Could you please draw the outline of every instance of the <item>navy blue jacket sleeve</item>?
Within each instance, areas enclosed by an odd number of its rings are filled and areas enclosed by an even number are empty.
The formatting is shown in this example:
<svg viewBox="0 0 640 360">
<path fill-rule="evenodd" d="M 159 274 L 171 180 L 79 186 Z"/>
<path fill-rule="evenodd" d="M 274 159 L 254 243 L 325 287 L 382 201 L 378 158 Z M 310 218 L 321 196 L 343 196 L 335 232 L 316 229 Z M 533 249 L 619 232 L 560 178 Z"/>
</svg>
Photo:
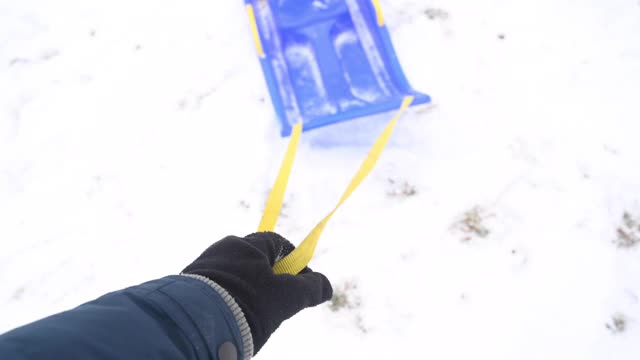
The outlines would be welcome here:
<svg viewBox="0 0 640 360">
<path fill-rule="evenodd" d="M 218 359 L 217 351 L 222 344 L 230 342 L 238 349 L 243 349 L 242 339 L 235 317 L 220 295 L 209 285 L 199 280 L 183 276 L 171 276 L 108 294 L 73 309 L 16 329 L 0 336 L 0 359 Z M 243 359 L 242 351 L 238 350 L 237 359 Z"/>
</svg>

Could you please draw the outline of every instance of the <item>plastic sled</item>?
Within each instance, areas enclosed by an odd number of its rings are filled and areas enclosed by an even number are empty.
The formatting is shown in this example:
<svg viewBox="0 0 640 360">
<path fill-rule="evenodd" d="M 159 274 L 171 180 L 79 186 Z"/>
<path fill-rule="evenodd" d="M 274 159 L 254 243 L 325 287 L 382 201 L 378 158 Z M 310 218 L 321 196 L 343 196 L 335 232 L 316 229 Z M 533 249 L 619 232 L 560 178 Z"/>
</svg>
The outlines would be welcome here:
<svg viewBox="0 0 640 360">
<path fill-rule="evenodd" d="M 429 103 L 430 97 L 413 89 L 406 78 L 398 61 L 377 0 L 245 0 L 254 39 L 274 107 L 282 126 L 282 136 L 289 136 L 294 123 L 302 122 L 305 130 L 397 109 L 406 95 L 416 96 L 413 105 Z"/>
</svg>

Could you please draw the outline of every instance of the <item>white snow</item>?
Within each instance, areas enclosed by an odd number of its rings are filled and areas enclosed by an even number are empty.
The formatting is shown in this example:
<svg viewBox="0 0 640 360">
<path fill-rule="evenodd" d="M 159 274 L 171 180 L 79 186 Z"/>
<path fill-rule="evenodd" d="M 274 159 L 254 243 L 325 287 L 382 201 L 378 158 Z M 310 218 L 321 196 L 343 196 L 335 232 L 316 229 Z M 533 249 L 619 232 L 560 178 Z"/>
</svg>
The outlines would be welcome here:
<svg viewBox="0 0 640 360">
<path fill-rule="evenodd" d="M 623 249 L 615 244 L 626 212 L 640 219 L 640 4 L 635 0 L 483 0 L 381 0 L 398 55 L 413 86 L 434 96 L 433 107 L 413 109 L 402 121 L 377 169 L 327 226 L 312 267 L 327 274 L 347 302 L 306 311 L 284 324 L 256 358 L 305 359 L 637 359 L 640 355 L 640 245 Z M 212 242 L 228 234 L 243 235 L 254 231 L 286 145 L 273 114 L 241 1 L 189 1 L 0 0 L 0 332 L 82 303 L 109 291 L 180 271 Z M 384 122 L 360 120 L 306 134 L 298 155 L 278 231 L 297 243 L 334 204 Z M 341 146 L 322 147 L 338 132 Z"/>
<path fill-rule="evenodd" d="M 317 117 L 325 116 L 335 114 L 337 110 L 336 106 L 329 101 L 326 89 L 318 63 L 315 59 L 314 49 L 311 44 L 305 43 L 301 43 L 297 44 L 293 42 L 285 47 L 284 54 L 287 61 L 285 65 L 290 72 L 294 70 L 298 77 L 294 81 L 299 88 L 313 88 L 312 93 L 317 95 L 312 98 L 298 99 L 298 102 L 302 102 L 301 106 L 304 112 L 310 116 Z M 288 93 L 293 93 L 294 89 L 289 89 Z M 307 89 L 306 92 L 312 92 Z"/>
<path fill-rule="evenodd" d="M 272 42 L 277 51 L 274 51 L 271 60 L 271 66 L 278 83 L 282 84 L 279 92 L 287 119 L 290 119 L 291 125 L 302 121 L 302 118 L 299 106 L 294 95 L 292 81 L 287 70 L 287 65 L 285 56 L 283 56 L 283 47 L 281 39 L 277 35 L 277 29 L 271 9 L 268 2 L 257 2 L 255 9 L 256 13 L 256 20 L 260 29 L 262 29 L 261 35 L 267 40 L 272 38 Z"/>
<path fill-rule="evenodd" d="M 349 85 L 352 94 L 358 99 L 364 100 L 369 103 L 373 103 L 380 99 L 384 95 L 389 95 L 388 90 L 384 86 L 380 89 L 370 86 L 358 86 L 353 80 L 349 71 L 345 71 L 344 73 L 346 81 Z M 359 47 L 360 45 L 357 33 L 354 31 L 342 31 L 333 39 L 333 43 L 336 50 L 336 53 L 341 60 L 344 58 L 345 51 L 349 48 Z M 341 108 L 345 109 L 355 105 L 355 106 L 362 107 L 362 102 L 358 101 L 343 101 L 344 104 L 341 104 Z M 380 76 L 374 72 L 377 82 L 381 81 Z M 381 90 L 387 90 L 386 94 L 381 93 Z M 367 65 L 358 64 L 358 66 L 365 66 Z"/>
<path fill-rule="evenodd" d="M 381 56 L 378 49 L 376 47 L 373 37 L 368 28 L 358 2 L 354 0 L 346 0 L 347 5 L 354 25 L 355 30 L 359 37 L 364 51 L 381 91 L 386 95 L 390 95 L 389 85 L 391 81 L 388 71 L 385 67 Z"/>
</svg>

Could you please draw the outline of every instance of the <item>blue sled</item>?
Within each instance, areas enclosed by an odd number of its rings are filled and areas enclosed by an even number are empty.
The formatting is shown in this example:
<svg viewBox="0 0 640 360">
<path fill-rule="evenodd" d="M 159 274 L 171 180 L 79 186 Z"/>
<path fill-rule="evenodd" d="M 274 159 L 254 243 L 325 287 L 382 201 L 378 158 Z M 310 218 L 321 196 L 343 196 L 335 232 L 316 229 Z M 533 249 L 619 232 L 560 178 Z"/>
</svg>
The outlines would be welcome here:
<svg viewBox="0 0 640 360">
<path fill-rule="evenodd" d="M 304 123 L 304 131 L 356 118 L 398 109 L 404 97 L 408 95 L 416 96 L 413 105 L 429 103 L 430 97 L 414 90 L 406 78 L 398 61 L 377 0 L 245 0 L 251 22 L 254 38 L 264 74 L 277 115 L 282 124 L 282 137 L 291 134 L 292 125 L 299 122 Z"/>
</svg>

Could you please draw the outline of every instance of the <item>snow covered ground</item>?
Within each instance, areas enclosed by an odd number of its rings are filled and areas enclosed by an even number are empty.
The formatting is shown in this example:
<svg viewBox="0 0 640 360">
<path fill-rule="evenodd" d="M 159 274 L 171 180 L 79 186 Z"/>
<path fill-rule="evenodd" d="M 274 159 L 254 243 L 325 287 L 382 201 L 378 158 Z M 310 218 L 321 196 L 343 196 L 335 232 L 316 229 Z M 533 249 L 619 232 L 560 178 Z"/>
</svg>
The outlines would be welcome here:
<svg viewBox="0 0 640 360">
<path fill-rule="evenodd" d="M 638 359 L 640 351 L 640 243 L 640 170 L 640 2 L 636 0 L 385 0 L 381 1 L 399 56 L 414 87 L 433 95 L 434 106 L 414 109 L 406 115 L 378 167 L 328 226 L 312 266 L 330 277 L 338 295 L 332 303 L 302 313 L 282 326 L 257 358 L 303 359 L 403 359 Z M 286 145 L 280 136 L 240 1 L 0 0 L 0 332 L 97 297 L 105 292 L 178 272 L 213 241 L 229 234 L 243 235 L 254 231 Z M 296 243 L 332 207 L 361 160 L 380 125 L 359 122 L 358 141 L 327 147 L 336 129 L 306 134 L 297 158 L 278 231 Z"/>
</svg>

